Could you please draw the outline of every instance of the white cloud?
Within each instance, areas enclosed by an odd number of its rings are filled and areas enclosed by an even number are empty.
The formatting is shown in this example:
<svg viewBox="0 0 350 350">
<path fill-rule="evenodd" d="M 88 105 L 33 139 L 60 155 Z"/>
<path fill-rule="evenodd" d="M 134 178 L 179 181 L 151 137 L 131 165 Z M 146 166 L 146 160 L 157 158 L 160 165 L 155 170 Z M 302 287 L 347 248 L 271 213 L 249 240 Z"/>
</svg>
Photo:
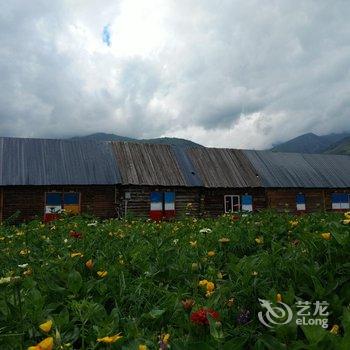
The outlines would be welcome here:
<svg viewBox="0 0 350 350">
<path fill-rule="evenodd" d="M 0 95 L 0 134 L 17 136 L 58 137 L 102 131 L 137 137 L 176 136 L 189 138 L 206 145 L 249 148 L 263 148 L 305 132 L 327 133 L 349 130 L 349 97 L 350 27 L 347 15 L 350 9 L 350 2 L 336 1 L 331 3 L 283 1 L 263 3 L 259 0 L 236 1 L 190 0 L 143 1 L 129 0 L 78 1 L 70 2 L 37 0 L 29 2 L 16 0 L 0 3 L 0 73 L 2 81 Z M 109 39 L 103 40 L 103 29 L 108 27 Z"/>
</svg>

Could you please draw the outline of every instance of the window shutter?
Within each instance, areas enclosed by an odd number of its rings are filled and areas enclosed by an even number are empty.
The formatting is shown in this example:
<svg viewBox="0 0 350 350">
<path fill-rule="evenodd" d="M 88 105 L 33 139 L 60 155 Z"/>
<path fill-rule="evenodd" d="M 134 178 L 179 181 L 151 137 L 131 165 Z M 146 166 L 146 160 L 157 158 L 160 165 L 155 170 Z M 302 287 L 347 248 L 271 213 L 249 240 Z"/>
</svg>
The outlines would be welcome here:
<svg viewBox="0 0 350 350">
<path fill-rule="evenodd" d="M 250 195 L 243 195 L 242 198 L 242 211 L 249 211 L 249 212 L 253 211 L 253 197 Z"/>
<path fill-rule="evenodd" d="M 155 220 L 159 220 L 162 218 L 163 214 L 163 193 L 161 192 L 151 192 L 150 197 L 151 204 L 150 205 L 150 218 L 154 219 Z"/>
<path fill-rule="evenodd" d="M 297 209 L 298 211 L 302 211 L 306 210 L 305 197 L 305 195 L 303 194 L 298 194 L 296 197 L 296 203 Z"/>
<path fill-rule="evenodd" d="M 164 195 L 164 205 L 165 217 L 169 218 L 175 216 L 175 192 L 165 192 Z"/>
</svg>

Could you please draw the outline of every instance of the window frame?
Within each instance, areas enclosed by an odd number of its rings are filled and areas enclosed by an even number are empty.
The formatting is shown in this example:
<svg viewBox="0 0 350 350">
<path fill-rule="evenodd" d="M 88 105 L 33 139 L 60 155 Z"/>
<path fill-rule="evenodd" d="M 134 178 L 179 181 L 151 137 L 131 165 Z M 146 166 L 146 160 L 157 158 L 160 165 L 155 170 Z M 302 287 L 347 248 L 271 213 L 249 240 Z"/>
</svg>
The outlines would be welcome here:
<svg viewBox="0 0 350 350">
<path fill-rule="evenodd" d="M 240 195 L 224 195 L 224 210 L 225 214 L 235 213 L 236 212 L 240 212 L 241 208 L 241 202 Z M 239 208 L 235 211 L 234 209 L 233 200 L 234 197 L 238 198 L 238 202 L 237 206 Z M 230 198 L 231 211 L 227 211 L 226 198 Z"/>
<path fill-rule="evenodd" d="M 65 194 L 73 193 L 78 195 L 78 203 L 76 204 L 79 208 L 79 213 L 81 213 L 81 192 L 77 191 L 60 191 L 55 190 L 51 191 L 45 191 L 44 198 L 44 213 L 46 213 L 46 207 L 51 206 L 47 204 L 47 195 L 50 194 L 59 194 L 61 198 L 61 202 L 59 206 L 61 207 L 61 211 L 65 209 L 65 205 L 69 205 L 70 204 L 65 204 Z"/>
</svg>

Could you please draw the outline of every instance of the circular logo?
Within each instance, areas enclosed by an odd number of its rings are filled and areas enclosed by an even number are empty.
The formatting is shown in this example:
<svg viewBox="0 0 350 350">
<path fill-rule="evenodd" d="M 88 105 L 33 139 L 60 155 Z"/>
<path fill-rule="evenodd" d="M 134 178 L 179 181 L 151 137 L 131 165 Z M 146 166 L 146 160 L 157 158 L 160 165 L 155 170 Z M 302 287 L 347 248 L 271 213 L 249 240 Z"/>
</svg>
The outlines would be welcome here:
<svg viewBox="0 0 350 350">
<path fill-rule="evenodd" d="M 282 302 L 278 302 L 278 306 L 272 304 L 270 301 L 262 299 L 258 299 L 260 303 L 261 307 L 265 308 L 267 312 L 263 313 L 261 310 L 258 314 L 258 317 L 260 322 L 267 327 L 272 328 L 276 325 L 280 325 L 287 324 L 292 320 L 293 313 L 290 307 L 286 304 Z"/>
</svg>

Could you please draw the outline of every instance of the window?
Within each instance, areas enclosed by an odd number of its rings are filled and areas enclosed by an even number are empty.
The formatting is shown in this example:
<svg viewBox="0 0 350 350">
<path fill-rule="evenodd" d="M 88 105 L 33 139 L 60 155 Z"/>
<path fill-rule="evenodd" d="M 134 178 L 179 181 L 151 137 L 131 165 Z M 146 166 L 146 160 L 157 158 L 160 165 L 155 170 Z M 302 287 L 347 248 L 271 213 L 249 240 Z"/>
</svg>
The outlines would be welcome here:
<svg viewBox="0 0 350 350">
<path fill-rule="evenodd" d="M 225 195 L 224 198 L 224 207 L 225 213 L 231 213 L 236 212 L 240 210 L 240 197 L 237 195 Z"/>
<path fill-rule="evenodd" d="M 333 193 L 332 196 L 332 209 L 337 209 L 335 210 L 344 209 L 348 209 L 350 208 L 349 201 L 349 195 L 344 193 Z"/>
<path fill-rule="evenodd" d="M 155 220 L 160 220 L 163 218 L 170 218 L 175 216 L 175 192 L 151 192 L 150 199 L 151 200 L 150 207 L 150 217 Z"/>
<path fill-rule="evenodd" d="M 74 192 L 47 192 L 45 202 L 45 214 L 58 214 L 63 209 L 68 212 L 73 213 L 80 213 L 80 193 Z"/>
<path fill-rule="evenodd" d="M 305 195 L 303 194 L 297 194 L 296 199 L 296 206 L 298 211 L 305 211 L 306 209 L 305 199 Z"/>
</svg>

